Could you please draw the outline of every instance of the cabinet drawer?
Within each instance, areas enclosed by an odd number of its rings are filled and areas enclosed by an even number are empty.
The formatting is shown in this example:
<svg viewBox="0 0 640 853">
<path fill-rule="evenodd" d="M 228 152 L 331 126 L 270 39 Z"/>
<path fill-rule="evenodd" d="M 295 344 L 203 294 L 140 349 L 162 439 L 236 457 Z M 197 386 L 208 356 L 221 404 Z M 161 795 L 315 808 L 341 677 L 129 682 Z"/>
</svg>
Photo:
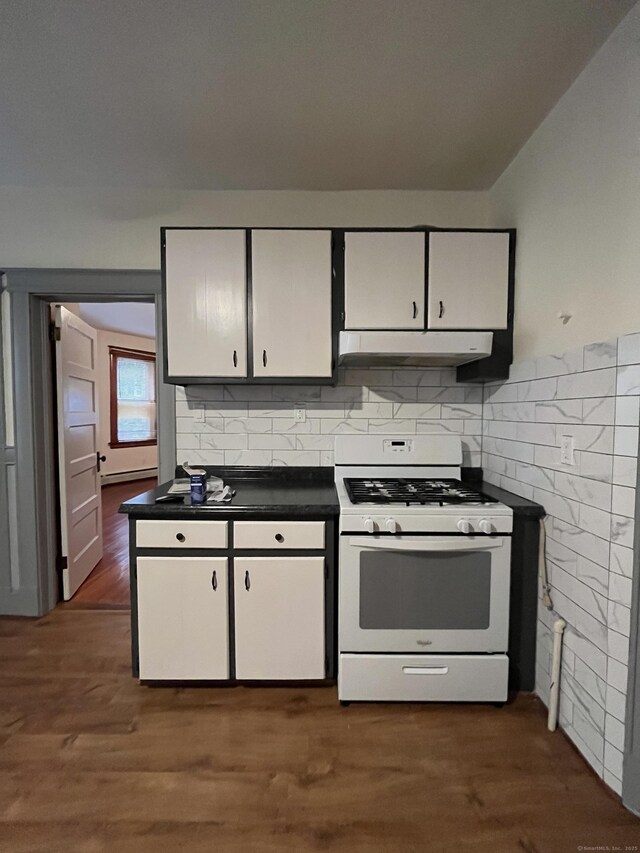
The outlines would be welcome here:
<svg viewBox="0 0 640 853">
<path fill-rule="evenodd" d="M 498 702 L 507 700 L 508 670 L 508 659 L 506 655 L 404 655 L 340 654 L 339 666 L 338 690 L 340 700 L 389 701 L 485 701 Z"/>
<path fill-rule="evenodd" d="M 264 522 L 234 522 L 234 548 L 241 549 L 325 549 L 325 522 L 288 522 L 266 521 Z"/>
<path fill-rule="evenodd" d="M 141 520 L 136 523 L 136 547 L 141 548 L 226 548 L 228 540 L 227 521 L 195 520 L 180 521 L 170 520 Z"/>
</svg>

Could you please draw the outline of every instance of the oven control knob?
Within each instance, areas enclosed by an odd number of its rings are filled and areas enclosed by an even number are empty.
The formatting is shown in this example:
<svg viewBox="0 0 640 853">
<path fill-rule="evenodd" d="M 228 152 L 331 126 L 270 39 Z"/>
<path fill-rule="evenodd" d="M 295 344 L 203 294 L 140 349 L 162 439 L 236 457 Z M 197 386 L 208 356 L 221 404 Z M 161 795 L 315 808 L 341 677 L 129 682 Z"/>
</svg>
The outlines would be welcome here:
<svg viewBox="0 0 640 853">
<path fill-rule="evenodd" d="M 376 526 L 374 520 L 370 518 L 366 518 L 364 521 L 364 527 L 366 532 L 371 534 L 375 532 Z"/>
<path fill-rule="evenodd" d="M 391 518 L 387 518 L 385 524 L 386 528 L 388 532 L 394 534 L 398 532 L 398 525 L 395 519 Z"/>
<path fill-rule="evenodd" d="M 470 534 L 472 531 L 472 527 L 470 521 L 466 519 L 460 519 L 457 523 L 457 527 L 462 533 L 466 534 Z"/>
<path fill-rule="evenodd" d="M 479 529 L 482 533 L 487 534 L 491 534 L 495 532 L 495 528 L 491 521 L 486 519 L 482 519 L 479 523 Z"/>
</svg>

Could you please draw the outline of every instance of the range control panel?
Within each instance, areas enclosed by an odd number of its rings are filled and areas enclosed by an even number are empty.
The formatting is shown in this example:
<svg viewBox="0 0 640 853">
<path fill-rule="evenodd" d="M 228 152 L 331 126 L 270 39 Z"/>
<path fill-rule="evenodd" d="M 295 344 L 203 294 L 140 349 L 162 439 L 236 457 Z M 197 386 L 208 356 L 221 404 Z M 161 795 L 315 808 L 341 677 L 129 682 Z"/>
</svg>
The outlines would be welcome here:
<svg viewBox="0 0 640 853">
<path fill-rule="evenodd" d="M 383 439 L 383 451 L 385 455 L 390 454 L 408 454 L 412 453 L 414 448 L 412 439 L 390 439 Z"/>
</svg>

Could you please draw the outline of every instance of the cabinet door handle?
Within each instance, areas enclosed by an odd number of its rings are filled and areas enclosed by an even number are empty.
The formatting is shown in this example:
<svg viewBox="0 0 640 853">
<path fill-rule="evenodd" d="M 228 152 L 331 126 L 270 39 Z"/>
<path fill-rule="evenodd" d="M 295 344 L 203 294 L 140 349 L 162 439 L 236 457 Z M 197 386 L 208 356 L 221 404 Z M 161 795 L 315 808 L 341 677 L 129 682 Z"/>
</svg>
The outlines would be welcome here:
<svg viewBox="0 0 640 853">
<path fill-rule="evenodd" d="M 244 581 L 245 585 L 245 589 L 248 591 L 249 590 L 251 585 L 249 571 L 245 571 L 245 577 Z"/>
<path fill-rule="evenodd" d="M 418 312 L 418 307 L 416 302 L 414 300 L 412 304 L 413 306 L 413 319 L 417 318 Z"/>
<path fill-rule="evenodd" d="M 234 350 L 233 353 L 233 364 L 236 368 L 238 363 L 237 350 Z"/>
<path fill-rule="evenodd" d="M 442 318 L 444 313 L 444 306 L 443 301 L 440 300 L 439 303 L 439 318 Z"/>
<path fill-rule="evenodd" d="M 267 365 L 267 356 L 266 349 L 263 349 L 263 353 L 262 358 L 263 366 L 266 367 Z"/>
<path fill-rule="evenodd" d="M 211 583 L 213 591 L 217 591 L 217 574 L 216 570 L 213 570 L 212 574 Z"/>
<path fill-rule="evenodd" d="M 184 543 L 186 538 L 183 533 L 177 533 L 176 536 L 177 541 L 181 543 Z"/>
</svg>

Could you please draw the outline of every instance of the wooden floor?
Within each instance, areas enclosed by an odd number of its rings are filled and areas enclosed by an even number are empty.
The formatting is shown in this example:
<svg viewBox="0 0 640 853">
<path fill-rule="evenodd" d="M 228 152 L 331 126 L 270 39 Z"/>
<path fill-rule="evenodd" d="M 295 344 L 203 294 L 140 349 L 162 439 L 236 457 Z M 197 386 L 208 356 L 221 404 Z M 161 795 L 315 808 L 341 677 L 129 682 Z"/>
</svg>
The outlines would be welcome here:
<svg viewBox="0 0 640 853">
<path fill-rule="evenodd" d="M 108 485 L 102 488 L 102 505 L 104 552 L 103 557 L 76 593 L 71 601 L 71 606 L 105 605 L 129 606 L 130 600 L 129 577 L 129 563 L 128 516 L 117 513 L 122 502 L 136 495 L 156 487 L 157 478 L 146 479 Z"/>
<path fill-rule="evenodd" d="M 125 611 L 58 609 L 42 620 L 0 618 L 0 850 L 4 853 L 132 853 L 186 851 L 190 853 L 338 851 L 342 853 L 419 853 L 426 851 L 566 852 L 597 845 L 631 845 L 640 843 L 640 823 L 605 788 L 560 733 L 548 734 L 543 708 L 534 697 L 522 696 L 512 706 L 360 705 L 340 708 L 334 688 L 152 688 L 139 686 L 129 675 L 129 616 Z"/>
</svg>

